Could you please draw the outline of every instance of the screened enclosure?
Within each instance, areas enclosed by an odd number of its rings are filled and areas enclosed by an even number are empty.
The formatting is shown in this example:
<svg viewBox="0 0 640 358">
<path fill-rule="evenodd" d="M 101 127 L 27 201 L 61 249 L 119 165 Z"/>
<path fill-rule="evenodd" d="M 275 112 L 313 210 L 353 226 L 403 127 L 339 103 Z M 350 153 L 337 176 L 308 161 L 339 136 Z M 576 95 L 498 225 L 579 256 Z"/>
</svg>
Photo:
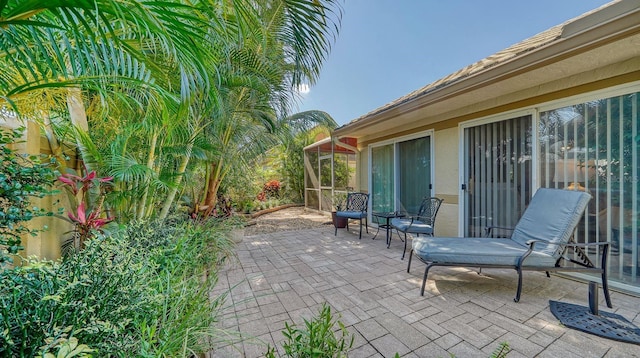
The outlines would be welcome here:
<svg viewBox="0 0 640 358">
<path fill-rule="evenodd" d="M 327 138 L 304 148 L 305 188 L 305 207 L 311 209 L 322 211 L 332 211 L 346 198 L 346 194 L 356 188 L 356 146 L 358 141 L 354 138 Z"/>
</svg>

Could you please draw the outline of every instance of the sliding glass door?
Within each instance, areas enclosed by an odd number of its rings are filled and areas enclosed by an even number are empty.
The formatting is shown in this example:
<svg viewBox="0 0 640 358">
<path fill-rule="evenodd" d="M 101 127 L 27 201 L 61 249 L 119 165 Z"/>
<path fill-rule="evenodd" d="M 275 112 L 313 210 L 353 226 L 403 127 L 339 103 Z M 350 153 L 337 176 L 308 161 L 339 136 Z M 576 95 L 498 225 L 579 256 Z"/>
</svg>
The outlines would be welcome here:
<svg viewBox="0 0 640 358">
<path fill-rule="evenodd" d="M 611 242 L 609 277 L 612 281 L 637 287 L 640 282 L 640 168 L 640 93 L 630 93 L 624 95 L 585 102 L 568 106 L 541 111 L 538 131 L 540 186 L 585 191 L 593 195 L 587 210 L 573 237 L 578 242 Z"/>
<path fill-rule="evenodd" d="M 394 211 L 394 193 L 395 187 L 394 183 L 393 156 L 393 145 L 386 145 L 372 148 L 371 153 L 372 162 L 371 171 L 371 180 L 372 192 L 371 199 L 372 211 L 377 212 L 387 212 Z"/>
<path fill-rule="evenodd" d="M 431 136 L 425 135 L 415 138 L 404 138 L 371 147 L 371 189 L 372 211 L 381 212 L 402 211 L 412 213 L 416 213 L 423 197 L 432 195 L 432 181 Z"/>
<path fill-rule="evenodd" d="M 397 143 L 398 171 L 398 179 L 399 183 L 398 190 L 398 210 L 413 213 L 417 212 L 421 203 L 422 198 L 426 196 L 431 196 L 431 152 L 429 136 Z"/>
<path fill-rule="evenodd" d="M 485 228 L 490 226 L 513 227 L 518 221 L 530 199 L 532 182 L 531 170 L 532 166 L 532 118 L 530 115 L 464 128 L 464 178 L 463 187 L 464 215 L 463 230 L 465 236 L 478 237 L 483 236 Z M 498 231 L 496 235 L 507 235 Z"/>
</svg>

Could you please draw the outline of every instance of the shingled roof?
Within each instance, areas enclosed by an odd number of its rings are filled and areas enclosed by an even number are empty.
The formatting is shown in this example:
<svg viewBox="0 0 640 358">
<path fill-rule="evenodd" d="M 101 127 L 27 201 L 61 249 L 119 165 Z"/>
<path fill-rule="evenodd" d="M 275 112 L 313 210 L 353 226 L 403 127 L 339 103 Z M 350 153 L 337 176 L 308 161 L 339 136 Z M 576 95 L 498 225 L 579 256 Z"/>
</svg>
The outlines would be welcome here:
<svg viewBox="0 0 640 358">
<path fill-rule="evenodd" d="M 401 105 L 412 100 L 433 92 L 470 77 L 489 69 L 523 56 L 534 51 L 557 41 L 562 38 L 567 26 L 577 21 L 614 4 L 621 0 L 615 0 L 600 7 L 551 28 L 511 46 L 472 64 L 465 67 L 451 74 L 414 91 L 389 103 L 355 119 L 340 128 L 343 128 L 361 121 L 370 117 Z"/>
</svg>

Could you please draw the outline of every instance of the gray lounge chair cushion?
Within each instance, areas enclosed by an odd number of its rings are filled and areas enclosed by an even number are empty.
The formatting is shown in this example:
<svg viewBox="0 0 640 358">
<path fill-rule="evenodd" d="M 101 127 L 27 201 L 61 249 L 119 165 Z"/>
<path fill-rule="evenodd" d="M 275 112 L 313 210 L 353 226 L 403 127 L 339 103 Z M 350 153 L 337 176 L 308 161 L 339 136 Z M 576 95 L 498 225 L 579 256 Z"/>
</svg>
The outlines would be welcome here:
<svg viewBox="0 0 640 358">
<path fill-rule="evenodd" d="M 337 211 L 336 214 L 337 217 L 343 217 L 353 219 L 361 219 L 365 217 L 366 216 L 366 212 L 356 211 Z"/>
<path fill-rule="evenodd" d="M 426 262 L 445 263 L 453 263 L 463 265 L 482 265 L 515 266 L 519 257 L 525 253 L 528 248 L 510 239 L 442 237 L 421 237 L 413 238 L 413 250 L 416 255 Z M 524 266 L 552 266 L 557 262 L 555 258 L 545 253 L 533 251 L 524 262 Z"/>
<path fill-rule="evenodd" d="M 588 193 L 583 192 L 542 188 L 537 191 L 509 239 L 473 238 L 419 237 L 413 240 L 413 249 L 415 254 L 426 262 L 447 263 L 465 265 L 488 265 L 505 266 L 516 265 L 517 259 L 528 250 L 528 240 L 541 240 L 534 245 L 534 251 L 525 260 L 522 266 L 537 267 L 545 267 L 554 266 L 564 249 L 563 245 L 568 242 L 591 197 Z"/>
<path fill-rule="evenodd" d="M 550 189 L 539 189 L 534 196 L 526 210 L 513 231 L 511 239 L 523 245 L 532 240 L 537 240 L 549 242 L 549 244 L 541 242 L 535 244 L 534 250 L 558 258 L 562 253 L 563 245 L 567 243 L 573 234 L 574 229 L 579 222 L 591 197 L 588 193 L 577 191 Z"/>
<path fill-rule="evenodd" d="M 415 220 L 412 223 L 412 219 L 402 218 L 393 218 L 390 222 L 391 225 L 399 230 L 399 231 L 404 232 L 414 233 L 421 234 L 426 234 L 430 235 L 433 234 L 433 228 L 431 225 Z"/>
</svg>

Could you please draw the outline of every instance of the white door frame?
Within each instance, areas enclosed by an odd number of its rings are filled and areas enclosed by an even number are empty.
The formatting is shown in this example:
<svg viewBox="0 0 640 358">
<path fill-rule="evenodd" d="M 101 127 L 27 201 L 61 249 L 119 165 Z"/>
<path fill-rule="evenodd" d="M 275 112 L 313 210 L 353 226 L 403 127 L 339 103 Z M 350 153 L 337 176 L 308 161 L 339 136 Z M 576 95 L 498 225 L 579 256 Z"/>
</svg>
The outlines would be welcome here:
<svg viewBox="0 0 640 358">
<path fill-rule="evenodd" d="M 367 170 L 368 180 L 368 191 L 371 195 L 373 194 L 372 181 L 372 148 L 393 144 L 394 168 L 393 167 L 394 182 L 394 210 L 397 210 L 397 198 L 399 193 L 399 189 L 397 185 L 398 173 L 398 154 L 395 145 L 398 143 L 415 139 L 429 137 L 430 147 L 430 169 L 431 175 L 430 182 L 431 186 L 430 191 L 430 196 L 434 196 L 435 184 L 435 163 L 434 159 L 435 147 L 434 132 L 433 128 L 428 130 L 424 131 L 373 143 L 368 145 L 368 166 Z M 372 222 L 371 217 L 372 200 L 370 200 L 368 209 L 369 221 Z"/>
</svg>

